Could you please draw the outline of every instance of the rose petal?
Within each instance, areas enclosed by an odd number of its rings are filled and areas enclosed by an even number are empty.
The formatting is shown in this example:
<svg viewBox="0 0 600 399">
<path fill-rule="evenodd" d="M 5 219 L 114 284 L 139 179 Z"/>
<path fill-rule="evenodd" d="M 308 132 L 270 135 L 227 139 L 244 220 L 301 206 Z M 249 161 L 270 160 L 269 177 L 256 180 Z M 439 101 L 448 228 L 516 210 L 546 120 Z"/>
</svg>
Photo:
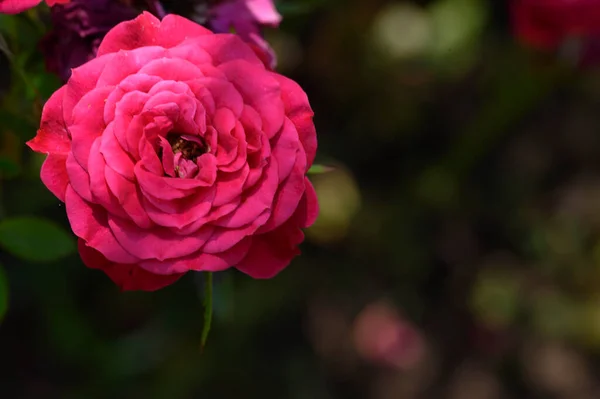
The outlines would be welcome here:
<svg viewBox="0 0 600 399">
<path fill-rule="evenodd" d="M 106 126 L 104 122 L 103 111 L 104 102 L 112 88 L 102 88 L 90 92 L 84 95 L 78 103 L 73 107 L 72 118 L 69 127 L 72 139 L 72 151 L 75 158 L 85 171 L 88 169 L 89 157 L 92 145 L 97 137 L 101 136 Z"/>
<path fill-rule="evenodd" d="M 274 74 L 266 73 L 264 67 L 258 67 L 241 60 L 236 60 L 225 63 L 219 66 L 219 69 L 225 73 L 229 81 L 233 83 L 244 99 L 245 104 L 252 106 L 260 115 L 263 123 L 263 131 L 270 138 L 276 134 L 284 123 L 284 105 L 282 101 L 280 85 Z"/>
<path fill-rule="evenodd" d="M 111 62 L 106 65 L 98 79 L 97 86 L 113 85 L 117 85 L 127 77 L 133 74 L 137 74 L 141 68 L 150 62 L 156 59 L 163 58 L 166 54 L 166 49 L 156 46 L 146 46 L 148 47 L 138 48 L 129 51 L 121 50 L 116 52 Z"/>
<path fill-rule="evenodd" d="M 44 153 L 67 153 L 71 147 L 69 134 L 66 128 L 63 116 L 63 99 L 66 88 L 64 85 L 50 97 L 45 104 L 42 112 L 41 125 L 35 137 L 26 143 L 33 151 Z"/>
<path fill-rule="evenodd" d="M 93 202 L 103 207 L 112 214 L 124 218 L 128 218 L 128 215 L 125 213 L 118 200 L 110 191 L 107 185 L 105 175 L 106 164 L 102 155 L 99 150 L 100 139 L 97 139 L 92 146 L 89 159 L 89 165 L 88 170 L 90 178 L 90 189 L 92 196 Z"/>
<path fill-rule="evenodd" d="M 187 93 L 175 93 L 168 91 L 160 91 L 157 93 L 149 93 L 150 97 L 145 105 L 144 110 L 151 110 L 155 111 L 166 104 L 176 104 L 178 112 L 174 115 L 170 116 L 173 123 L 173 129 L 179 133 L 196 134 L 204 133 L 206 129 L 206 125 L 198 125 L 196 117 L 198 111 L 202 112 L 198 121 L 204 121 L 204 110 L 199 101 L 195 98 L 191 92 Z"/>
<path fill-rule="evenodd" d="M 280 132 L 271 140 L 272 156 L 277 159 L 279 168 L 278 171 L 279 181 L 281 182 L 289 176 L 296 162 L 296 155 L 299 151 L 299 140 L 297 132 L 293 124 L 286 118 L 283 126 Z M 304 168 L 306 163 L 306 156 L 302 153 Z M 305 169 L 298 172 L 302 175 L 304 175 Z"/>
<path fill-rule="evenodd" d="M 210 78 L 194 79 L 188 83 L 190 88 L 197 98 L 201 100 L 208 112 L 214 115 L 217 109 L 226 108 L 232 112 L 236 118 L 240 117 L 244 107 L 244 100 L 240 94 L 232 84 L 226 80 Z"/>
<path fill-rule="evenodd" d="M 108 97 L 104 107 L 104 114 L 105 124 L 108 124 L 115 119 L 116 105 L 120 102 L 123 97 L 129 93 L 136 93 L 135 95 L 146 97 L 145 99 L 126 102 L 129 106 L 134 106 L 139 111 L 130 110 L 126 114 L 130 115 L 130 117 L 138 113 L 143 107 L 148 96 L 147 95 L 148 91 L 156 84 L 162 81 L 159 77 L 142 74 L 137 73 L 137 74 L 128 76 L 115 87 Z M 125 105 L 120 105 L 121 109 Z"/>
<path fill-rule="evenodd" d="M 73 124 L 73 110 L 75 106 L 81 99 L 85 95 L 95 88 L 98 79 L 107 64 L 111 63 L 113 55 L 108 55 L 96 58 L 88 62 L 77 68 L 73 69 L 69 80 L 65 86 L 65 90 L 63 100 L 63 115 L 65 121 L 68 127 Z"/>
<path fill-rule="evenodd" d="M 145 196 L 143 200 L 145 208 L 150 218 L 157 224 L 161 226 L 179 229 L 183 229 L 201 218 L 206 217 L 211 209 L 215 190 L 212 189 L 207 191 L 201 191 L 194 195 L 179 201 L 164 201 L 161 203 L 155 199 Z M 201 225 L 189 232 L 192 233 L 201 227 Z"/>
<path fill-rule="evenodd" d="M 134 167 L 134 164 L 130 156 L 123 150 L 114 134 L 114 124 L 112 124 L 106 128 L 100 140 L 99 151 L 103 156 L 107 166 L 127 179 L 133 182 L 136 179 L 133 171 Z"/>
<path fill-rule="evenodd" d="M 211 186 L 215 183 L 217 176 L 217 161 L 214 155 L 207 153 L 197 158 L 196 162 L 198 166 L 199 171 L 195 179 L 204 183 L 205 183 L 206 187 Z"/>
<path fill-rule="evenodd" d="M 140 164 L 136 164 L 134 171 L 136 178 L 141 188 L 144 193 L 158 199 L 167 200 L 171 200 L 186 197 L 196 192 L 195 189 L 208 186 L 206 181 L 196 179 L 176 178 L 165 177 L 156 175 L 145 170 Z"/>
<path fill-rule="evenodd" d="M 247 254 L 236 266 L 237 269 L 257 279 L 264 279 L 271 278 L 288 266 L 292 259 L 301 252 L 296 246 L 303 241 L 304 235 L 295 223 L 297 223 L 294 217 L 277 229 L 265 234 L 252 236 L 252 244 Z"/>
<path fill-rule="evenodd" d="M 90 186 L 90 178 L 88 174 L 75 159 L 73 153 L 69 153 L 66 160 L 66 168 L 68 176 L 69 181 L 71 186 L 79 196 L 89 202 L 93 202 Z"/>
<path fill-rule="evenodd" d="M 264 69 L 264 65 L 252 50 L 238 35 L 230 34 L 215 34 L 196 38 L 190 41 L 200 47 L 212 57 L 212 64 L 216 66 L 232 61 L 238 60 L 242 60 L 247 63 Z"/>
<path fill-rule="evenodd" d="M 131 220 L 139 227 L 145 229 L 150 228 L 153 224 L 141 203 L 139 189 L 134 182 L 128 180 L 108 166 L 105 169 L 105 177 L 107 185 L 113 194 L 118 200 L 120 205 Z"/>
<path fill-rule="evenodd" d="M 245 105 L 240 120 L 244 128 L 246 139 L 247 145 L 247 149 L 249 153 L 259 151 L 262 146 L 262 121 L 259 114 L 252 107 Z"/>
<path fill-rule="evenodd" d="M 189 38 L 205 35 L 211 35 L 210 31 L 202 27 L 198 24 L 179 16 L 170 14 L 165 17 L 162 22 L 148 12 L 144 12 L 133 20 L 121 23 L 108 32 L 98 49 L 98 56 L 123 50 L 130 50 L 141 47 L 148 46 L 161 46 L 167 48 L 173 47 Z"/>
<path fill-rule="evenodd" d="M 197 65 L 191 63 L 191 62 L 181 59 L 174 59 L 160 58 L 149 62 L 145 66 L 140 69 L 139 73 L 142 73 L 153 76 L 157 76 L 165 80 L 184 81 L 196 79 L 200 78 L 204 76 L 202 72 Z"/>
<path fill-rule="evenodd" d="M 235 229 L 217 228 L 211 238 L 206 243 L 203 248 L 203 252 L 208 253 L 219 253 L 229 249 L 246 237 L 256 232 L 258 228 L 264 224 L 269 218 L 271 214 L 270 209 L 265 209 L 262 213 L 257 216 L 247 225 Z"/>
<path fill-rule="evenodd" d="M 135 91 L 124 94 L 115 106 L 115 110 L 113 116 L 113 121 L 107 125 L 113 125 L 113 132 L 121 147 L 134 159 L 139 159 L 139 142 L 143 136 L 144 128 L 147 122 L 147 118 L 140 115 L 146 102 L 149 98 L 149 94 Z"/>
<path fill-rule="evenodd" d="M 290 218 L 297 208 L 305 190 L 305 178 L 304 173 L 306 162 L 303 152 L 298 152 L 292 171 L 284 182 L 282 182 L 279 186 L 273 202 L 271 217 L 267 223 L 258 230 L 259 233 L 265 233 L 274 229 L 283 224 L 286 220 Z"/>
<path fill-rule="evenodd" d="M 266 169 L 264 174 L 261 179 L 253 188 L 243 195 L 241 204 L 234 212 L 224 217 L 213 222 L 214 225 L 233 229 L 241 227 L 250 223 L 267 209 L 271 208 L 277 188 L 278 183 L 277 170 L 278 166 L 276 161 L 272 159 L 272 163 Z"/>
<path fill-rule="evenodd" d="M 124 249 L 115 238 L 108 226 L 106 211 L 100 207 L 87 202 L 80 197 L 69 185 L 66 190 L 65 201 L 67 215 L 74 233 L 86 242 L 87 246 L 91 247 L 98 251 L 108 259 L 114 262 L 123 263 L 134 263 L 139 260 Z"/>
<path fill-rule="evenodd" d="M 67 154 L 58 153 L 54 154 L 50 153 L 42 165 L 40 173 L 42 181 L 49 190 L 59 199 L 64 202 L 66 190 L 69 183 L 69 177 L 67 173 L 66 162 L 67 158 Z"/>
<path fill-rule="evenodd" d="M 307 158 L 307 171 L 312 165 L 316 154 L 317 144 L 317 138 L 313 118 L 314 113 L 311 108 L 306 94 L 297 83 L 281 75 L 272 74 L 278 81 L 281 87 L 281 94 L 285 108 L 285 113 L 295 126 L 301 143 L 304 148 Z"/>
<path fill-rule="evenodd" d="M 196 65 L 201 66 L 206 65 L 204 64 L 210 65 L 212 61 L 211 56 L 201 47 L 196 44 L 192 41 L 187 41 L 187 42 L 167 50 L 167 57 L 175 59 L 183 59 L 188 61 Z"/>
<path fill-rule="evenodd" d="M 83 262 L 89 268 L 102 270 L 122 291 L 132 291 L 136 290 L 147 291 L 154 291 L 167 286 L 177 281 L 185 273 L 171 274 L 157 274 L 151 273 L 141 268 L 135 264 L 121 264 L 109 261 L 100 253 L 94 249 L 87 246 L 83 240 L 78 240 L 78 249 Z"/>
<path fill-rule="evenodd" d="M 316 220 L 318 216 L 319 211 L 319 207 L 317 195 L 315 190 L 312 184 L 307 177 L 305 179 L 305 195 L 301 201 L 298 207 L 300 216 L 300 220 L 304 220 L 299 227 L 305 228 L 310 227 Z"/>
<path fill-rule="evenodd" d="M 190 270 L 201 271 L 209 271 L 213 272 L 225 270 L 238 263 L 246 254 L 251 243 L 250 239 L 244 239 L 236 245 L 224 252 L 212 254 L 204 253 L 196 253 L 175 259 L 170 259 L 163 262 L 152 259 L 142 261 L 138 264 L 146 270 L 158 274 L 163 274 L 185 272 Z"/>
<path fill-rule="evenodd" d="M 185 236 L 181 236 L 173 234 L 166 228 L 155 228 L 147 230 L 140 229 L 132 223 L 120 218 L 112 218 L 107 221 L 110 229 L 121 246 L 139 259 L 155 259 L 161 261 L 167 259 L 176 258 L 188 255 L 199 250 L 211 236 L 214 229 L 212 226 L 206 226 L 197 231 L 196 233 Z"/>
</svg>

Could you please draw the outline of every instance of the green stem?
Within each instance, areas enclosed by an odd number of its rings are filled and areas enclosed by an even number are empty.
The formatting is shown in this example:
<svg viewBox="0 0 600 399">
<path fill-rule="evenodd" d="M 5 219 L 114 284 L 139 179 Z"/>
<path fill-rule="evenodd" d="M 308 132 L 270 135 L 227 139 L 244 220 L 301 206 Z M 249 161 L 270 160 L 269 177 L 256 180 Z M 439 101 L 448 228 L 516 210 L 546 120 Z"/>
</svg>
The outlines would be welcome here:
<svg viewBox="0 0 600 399">
<path fill-rule="evenodd" d="M 204 304 L 204 324 L 201 337 L 201 351 L 203 351 L 211 328 L 213 309 L 213 273 L 207 271 L 206 276 L 205 294 L 203 306 Z"/>
</svg>

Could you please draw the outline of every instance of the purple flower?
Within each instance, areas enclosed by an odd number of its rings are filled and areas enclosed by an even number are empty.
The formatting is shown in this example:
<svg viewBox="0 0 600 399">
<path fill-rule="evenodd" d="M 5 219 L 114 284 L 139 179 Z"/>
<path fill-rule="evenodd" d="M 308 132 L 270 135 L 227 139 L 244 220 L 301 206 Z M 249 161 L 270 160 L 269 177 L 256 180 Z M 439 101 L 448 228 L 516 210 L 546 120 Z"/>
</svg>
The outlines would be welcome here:
<svg viewBox="0 0 600 399">
<path fill-rule="evenodd" d="M 212 7 L 209 12 L 209 19 L 208 23 L 211 29 L 218 33 L 229 32 L 233 30 L 252 46 L 255 51 L 263 61 L 269 68 L 274 69 L 276 64 L 276 60 L 274 52 L 261 35 L 261 27 L 266 26 L 277 27 L 281 21 L 281 16 L 275 8 L 272 0 L 225 0 Z"/>
<path fill-rule="evenodd" d="M 136 10 L 116 0 L 72 0 L 69 4 L 54 6 L 51 11 L 53 30 L 44 37 L 41 42 L 41 50 L 45 56 L 46 68 L 51 72 L 55 73 L 65 81 L 70 77 L 71 68 L 75 68 L 94 58 L 99 45 L 106 33 L 118 23 L 132 19 L 137 15 Z"/>
</svg>

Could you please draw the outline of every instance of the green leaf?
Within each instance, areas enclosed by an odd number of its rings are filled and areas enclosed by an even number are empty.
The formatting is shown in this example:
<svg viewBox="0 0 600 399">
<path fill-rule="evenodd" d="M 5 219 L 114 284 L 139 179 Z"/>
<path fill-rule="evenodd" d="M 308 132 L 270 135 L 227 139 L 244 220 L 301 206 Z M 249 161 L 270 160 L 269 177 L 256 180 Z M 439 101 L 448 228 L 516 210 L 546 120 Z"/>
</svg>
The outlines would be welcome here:
<svg viewBox="0 0 600 399">
<path fill-rule="evenodd" d="M 7 310 L 8 306 L 8 286 L 7 281 L 2 267 L 0 264 L 0 322 L 1 322 Z"/>
<path fill-rule="evenodd" d="M 321 174 L 333 171 L 336 168 L 329 166 L 317 164 L 315 164 L 311 166 L 312 167 L 308 170 L 307 174 L 312 175 L 317 174 Z"/>
<path fill-rule="evenodd" d="M 13 255 L 24 260 L 36 262 L 45 262 L 54 261 L 69 255 L 75 251 L 75 246 L 73 238 L 58 225 L 48 220 L 31 217 L 14 217 L 0 221 L 0 246 Z"/>
<path fill-rule="evenodd" d="M 201 351 L 203 351 L 211 328 L 213 311 L 213 274 L 210 272 L 206 272 L 206 281 L 204 303 L 204 323 L 202 332 L 201 337 Z"/>
</svg>

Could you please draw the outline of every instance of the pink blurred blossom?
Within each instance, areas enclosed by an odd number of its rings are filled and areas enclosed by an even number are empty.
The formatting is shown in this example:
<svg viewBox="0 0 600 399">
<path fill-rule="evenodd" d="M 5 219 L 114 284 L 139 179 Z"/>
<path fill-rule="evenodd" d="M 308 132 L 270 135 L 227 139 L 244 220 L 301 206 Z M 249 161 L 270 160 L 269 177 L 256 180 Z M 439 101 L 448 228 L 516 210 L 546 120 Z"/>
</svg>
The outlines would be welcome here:
<svg viewBox="0 0 600 399">
<path fill-rule="evenodd" d="M 403 318 L 392 305 L 385 302 L 375 302 L 365 307 L 359 314 L 355 320 L 353 333 L 356 350 L 361 357 L 374 363 L 401 369 L 409 369 L 416 365 L 424 356 L 424 340 L 420 333 L 413 324 Z"/>
</svg>

